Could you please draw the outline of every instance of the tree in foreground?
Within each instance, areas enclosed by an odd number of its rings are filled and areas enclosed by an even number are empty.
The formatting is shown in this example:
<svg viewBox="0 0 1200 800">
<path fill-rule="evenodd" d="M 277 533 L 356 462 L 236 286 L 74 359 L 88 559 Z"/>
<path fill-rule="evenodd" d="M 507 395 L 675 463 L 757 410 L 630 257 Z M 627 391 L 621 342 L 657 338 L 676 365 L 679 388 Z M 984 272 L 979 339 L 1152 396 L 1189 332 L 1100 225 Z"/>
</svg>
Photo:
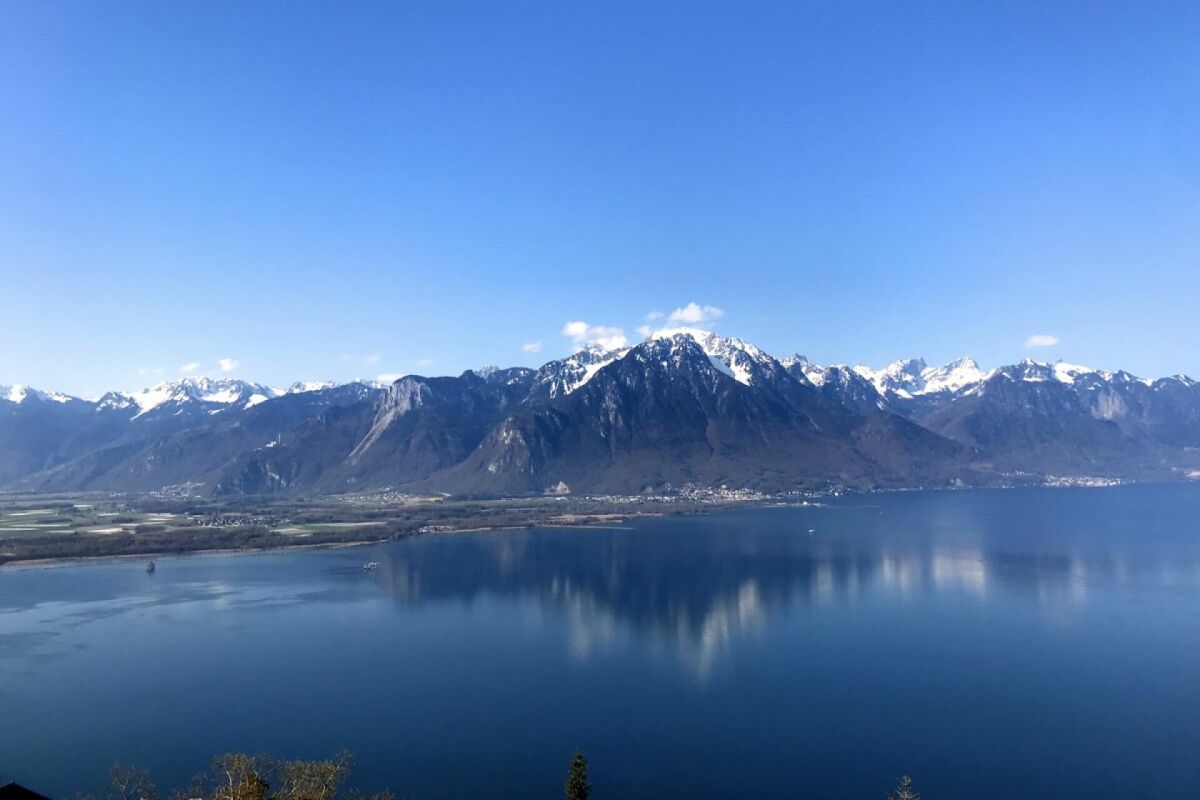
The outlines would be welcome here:
<svg viewBox="0 0 1200 800">
<path fill-rule="evenodd" d="M 581 751 L 577 750 L 573 755 L 570 764 L 569 773 L 564 785 L 565 800 L 588 800 L 592 788 L 587 779 L 587 759 Z"/>
<path fill-rule="evenodd" d="M 110 797 L 114 800 L 157 800 L 158 796 L 157 788 L 146 771 L 115 763 L 110 772 Z"/>
<path fill-rule="evenodd" d="M 194 788 L 187 794 L 194 798 L 206 797 L 212 800 L 266 800 L 270 785 L 264 774 L 265 770 L 261 759 L 242 754 L 232 753 L 214 759 L 209 786 L 198 790 Z M 201 778 L 196 782 L 198 786 L 203 785 L 205 779 Z"/>
<path fill-rule="evenodd" d="M 919 795 L 914 791 L 912 781 L 910 777 L 906 775 L 900 778 L 896 790 L 889 796 L 888 800 L 919 800 Z"/>
<path fill-rule="evenodd" d="M 238 753 L 231 753 L 216 758 L 208 772 L 198 775 L 190 785 L 171 794 L 171 800 L 395 800 L 387 791 L 371 795 L 345 790 L 343 785 L 349 771 L 350 757 L 348 753 L 341 753 L 331 759 L 316 761 L 290 761 Z M 158 800 L 157 790 L 146 771 L 116 765 L 110 773 L 111 788 L 101 800 Z M 94 800 L 83 796 L 78 800 Z"/>
</svg>

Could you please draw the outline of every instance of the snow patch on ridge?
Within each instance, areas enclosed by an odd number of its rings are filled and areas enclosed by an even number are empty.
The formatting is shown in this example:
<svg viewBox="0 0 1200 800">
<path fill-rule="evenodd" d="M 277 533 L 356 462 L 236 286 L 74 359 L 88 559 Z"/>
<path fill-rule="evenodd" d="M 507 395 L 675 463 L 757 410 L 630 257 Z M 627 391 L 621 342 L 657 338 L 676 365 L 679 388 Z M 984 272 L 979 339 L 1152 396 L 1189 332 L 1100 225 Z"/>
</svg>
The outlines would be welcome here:
<svg viewBox="0 0 1200 800">
<path fill-rule="evenodd" d="M 294 383 L 284 391 L 274 390 L 277 394 L 297 394 L 323 390 L 333 388 L 337 385 L 335 382 L 326 380 L 319 380 L 315 381 L 299 381 Z"/>
<path fill-rule="evenodd" d="M 19 404 L 32 397 L 45 401 L 64 404 L 77 398 L 58 392 L 49 392 L 37 390 L 26 384 L 18 384 L 10 386 L 0 386 L 0 397 L 10 402 Z"/>
<path fill-rule="evenodd" d="M 756 368 L 769 368 L 774 359 L 756 346 L 741 339 L 723 337 L 713 332 L 689 327 L 673 327 L 650 332 L 648 339 L 668 339 L 681 335 L 690 336 L 701 348 L 713 363 L 714 367 L 746 386 L 753 385 Z"/>
</svg>

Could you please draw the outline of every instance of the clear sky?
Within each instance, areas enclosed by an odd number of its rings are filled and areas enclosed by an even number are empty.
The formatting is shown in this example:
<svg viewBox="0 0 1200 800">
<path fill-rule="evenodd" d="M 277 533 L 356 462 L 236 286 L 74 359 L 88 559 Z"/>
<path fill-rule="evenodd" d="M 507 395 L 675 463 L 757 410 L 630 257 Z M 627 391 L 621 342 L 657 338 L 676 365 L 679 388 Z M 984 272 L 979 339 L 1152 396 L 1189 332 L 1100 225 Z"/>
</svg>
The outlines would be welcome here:
<svg viewBox="0 0 1200 800">
<path fill-rule="evenodd" d="M 484 364 L 535 364 L 568 353 L 574 338 L 636 334 L 647 313 L 698 304 L 723 310 L 714 326 L 780 355 L 798 351 L 819 362 L 880 363 L 917 354 L 938 362 L 970 353 L 986 367 L 1032 355 L 1154 375 L 1200 370 L 1200 5 L 1194 3 L 914 2 L 421 2 L 93 2 L 1 0 L 0 10 L 0 381 L 80 393 L 137 387 L 189 371 L 228 374 L 271 383 L 396 373 L 445 374 Z M 1058 344 L 1026 348 L 1035 334 Z"/>
</svg>

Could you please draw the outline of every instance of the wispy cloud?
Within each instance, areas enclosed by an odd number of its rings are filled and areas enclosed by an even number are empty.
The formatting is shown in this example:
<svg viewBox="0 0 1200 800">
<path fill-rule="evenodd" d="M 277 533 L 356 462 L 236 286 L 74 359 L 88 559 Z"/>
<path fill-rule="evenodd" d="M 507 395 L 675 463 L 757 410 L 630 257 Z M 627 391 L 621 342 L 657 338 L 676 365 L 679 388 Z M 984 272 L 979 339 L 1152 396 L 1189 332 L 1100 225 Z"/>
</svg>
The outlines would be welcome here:
<svg viewBox="0 0 1200 800">
<path fill-rule="evenodd" d="M 342 361 L 347 362 L 360 363 L 368 365 L 377 365 L 381 360 L 380 354 L 376 353 L 361 355 L 347 353 L 343 353 L 340 357 Z"/>
<path fill-rule="evenodd" d="M 197 372 L 200 368 L 201 365 L 197 362 L 190 362 L 180 366 L 179 371 L 184 374 L 191 374 Z"/>
<path fill-rule="evenodd" d="M 595 344 L 610 350 L 624 347 L 628 341 L 623 328 L 599 325 L 590 325 L 583 321 L 569 321 L 562 327 L 562 335 L 567 337 L 577 346 Z"/>
<path fill-rule="evenodd" d="M 1024 343 L 1024 348 L 1028 349 L 1046 347 L 1050 347 L 1058 344 L 1060 340 L 1056 336 L 1048 334 L 1035 334 L 1028 337 Z"/>
<path fill-rule="evenodd" d="M 376 376 L 376 380 L 381 383 L 390 384 L 406 376 L 404 373 L 384 373 Z"/>
<path fill-rule="evenodd" d="M 138 375 L 143 376 L 157 377 L 163 375 L 165 371 L 162 367 L 150 367 L 142 366 L 137 368 Z"/>
<path fill-rule="evenodd" d="M 239 363 L 236 359 L 230 358 L 221 358 L 218 362 L 219 369 L 223 372 L 230 372 L 238 368 Z"/>
<path fill-rule="evenodd" d="M 522 352 L 531 354 L 540 352 L 544 343 L 540 339 L 539 341 L 524 343 L 522 346 Z"/>
<path fill-rule="evenodd" d="M 415 363 L 419 366 L 423 367 L 431 365 L 435 362 L 433 358 L 419 358 Z"/>
<path fill-rule="evenodd" d="M 691 324 L 704 323 L 711 323 L 724 316 L 724 310 L 715 306 L 705 305 L 700 305 L 694 302 L 689 302 L 688 304 L 671 312 L 668 318 L 670 322 Z"/>
<path fill-rule="evenodd" d="M 652 333 L 654 329 L 649 323 L 655 322 L 663 319 L 667 316 L 663 311 L 657 310 L 651 310 L 643 316 L 644 323 L 636 328 L 635 331 L 644 338 L 648 338 Z"/>
</svg>

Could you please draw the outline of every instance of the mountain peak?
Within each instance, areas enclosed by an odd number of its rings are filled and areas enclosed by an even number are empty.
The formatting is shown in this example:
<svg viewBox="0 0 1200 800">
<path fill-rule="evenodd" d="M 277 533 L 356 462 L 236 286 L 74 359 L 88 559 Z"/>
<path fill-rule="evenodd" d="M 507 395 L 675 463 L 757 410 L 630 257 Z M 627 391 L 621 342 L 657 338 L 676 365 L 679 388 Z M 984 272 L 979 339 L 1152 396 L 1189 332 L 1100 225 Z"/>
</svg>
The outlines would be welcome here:
<svg viewBox="0 0 1200 800">
<path fill-rule="evenodd" d="M 717 368 L 744 385 L 750 385 L 758 381 L 771 379 L 783 371 L 783 367 L 771 356 L 752 344 L 742 339 L 724 337 L 714 332 L 688 327 L 677 327 L 652 331 L 649 340 L 685 337 L 695 342 L 712 361 Z"/>
<path fill-rule="evenodd" d="M 924 385 L 920 388 L 921 393 L 953 392 L 978 383 L 984 378 L 984 373 L 973 358 L 964 357 L 940 367 L 923 369 L 921 373 L 921 378 Z"/>
<path fill-rule="evenodd" d="M 927 367 L 925 360 L 919 357 L 893 361 L 880 370 L 862 365 L 853 366 L 854 371 L 872 383 L 880 394 L 885 396 L 891 393 L 906 398 L 918 393 L 924 388 L 925 382 L 921 374 Z"/>
<path fill-rule="evenodd" d="M 1033 382 L 1051 381 L 1071 385 L 1083 380 L 1107 382 L 1114 378 L 1114 373 L 1062 361 L 1048 362 L 1040 362 L 1026 357 L 1015 365 L 999 368 L 995 373 L 1012 379 Z"/>
<path fill-rule="evenodd" d="M 181 405 L 191 402 L 195 402 L 226 407 L 237 404 L 253 405 L 280 395 L 280 391 L 270 387 L 230 378 L 212 378 L 204 376 L 195 376 L 160 383 L 148 388 L 132 393 L 110 393 L 103 398 L 100 408 L 122 408 L 136 405 L 138 409 L 136 416 L 141 416 L 161 406 L 168 405 Z M 122 404 L 122 398 L 130 402 Z"/>
<path fill-rule="evenodd" d="M 48 392 L 39 390 L 25 384 L 17 384 L 9 386 L 0 385 L 0 399 L 6 400 L 11 403 L 20 404 L 31 398 L 49 402 L 67 403 L 77 398 L 58 392 Z"/>
<path fill-rule="evenodd" d="M 597 344 L 589 344 L 566 358 L 549 362 L 537 370 L 534 380 L 535 390 L 551 398 L 568 395 L 587 383 L 600 369 L 625 355 L 631 348 L 624 348 L 609 350 Z"/>
<path fill-rule="evenodd" d="M 332 388 L 337 385 L 334 381 L 324 380 L 315 380 L 311 381 L 298 381 L 293 383 L 279 394 L 297 394 L 315 391 L 319 391 Z"/>
<path fill-rule="evenodd" d="M 662 329 L 630 348 L 586 347 L 539 370 L 482 368 L 454 377 L 404 377 L 380 391 L 367 382 L 306 381 L 281 390 L 237 379 L 192 376 L 131 393 L 110 392 L 96 401 L 77 400 L 20 386 L 0 386 L 0 426 L 31 426 L 30 449 L 7 479 L 48 488 L 153 489 L 199 475 L 221 491 L 266 491 L 412 484 L 453 490 L 524 491 L 564 481 L 574 488 L 632 491 L 686 481 L 762 482 L 791 488 L 806 482 L 885 479 L 903 485 L 955 475 L 967 446 L 976 462 L 1035 474 L 1044 468 L 1124 470 L 1126 456 L 1142 458 L 1163 476 L 1163 453 L 1186 452 L 1164 469 L 1192 469 L 1200 438 L 1200 389 L 1185 378 L 1142 379 L 1062 362 L 1044 363 L 1028 359 L 984 372 L 970 356 L 932 367 L 922 358 L 900 359 L 882 368 L 821 366 L 796 353 L 781 362 L 752 344 L 697 327 Z M 60 464 L 52 461 L 68 441 L 99 447 Z"/>
</svg>

